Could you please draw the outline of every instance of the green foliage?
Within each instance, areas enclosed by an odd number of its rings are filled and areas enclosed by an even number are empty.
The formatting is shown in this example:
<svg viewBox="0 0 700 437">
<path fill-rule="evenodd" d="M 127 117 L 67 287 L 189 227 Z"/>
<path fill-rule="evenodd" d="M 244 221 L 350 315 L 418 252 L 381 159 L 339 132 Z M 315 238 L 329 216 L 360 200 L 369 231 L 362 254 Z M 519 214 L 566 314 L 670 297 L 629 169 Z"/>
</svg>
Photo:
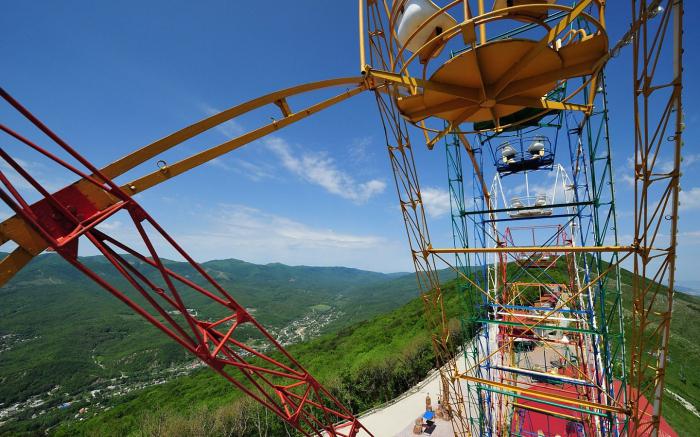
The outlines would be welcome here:
<svg viewBox="0 0 700 437">
<path fill-rule="evenodd" d="M 395 276 L 341 269 L 324 269 L 278 265 L 256 266 L 231 259 L 204 264 L 247 307 L 260 308 L 256 315 L 270 326 L 294 319 L 310 311 L 319 313 L 341 309 L 345 315 L 328 326 L 328 334 L 290 347 L 290 352 L 344 403 L 359 412 L 388 401 L 417 383 L 434 367 L 435 360 L 427 331 L 422 300 L 410 299 L 416 295 L 414 275 Z M 44 392 L 59 384 L 62 390 L 81 391 L 125 371 L 132 377 L 188 358 L 181 349 L 124 308 L 119 302 L 102 292 L 53 257 L 40 257 L 41 264 L 0 290 L 0 336 L 11 332 L 26 340 L 3 352 L 0 361 L 0 403 Z M 100 401 L 107 411 L 91 411 L 84 421 L 67 421 L 81 407 L 97 401 L 84 399 L 60 414 L 53 403 L 46 414 L 37 418 L 20 417 L 20 421 L 6 423 L 0 430 L 1 435 L 19 435 L 49 428 L 55 435 L 150 436 L 290 435 L 284 425 L 270 414 L 240 395 L 229 383 L 205 368 L 162 384 Z M 666 387 L 700 409 L 700 323 L 700 298 L 677 293 L 674 307 L 669 364 L 666 376 Z M 700 426 L 700 420 L 669 394 L 664 398 L 664 416 L 680 435 L 692 435 Z M 444 287 L 446 309 L 452 326 L 458 326 L 457 319 L 473 320 L 452 282 Z M 624 321 L 628 346 L 630 339 L 632 273 L 621 271 Z M 550 277 L 540 277 L 535 268 L 521 280 L 529 282 L 563 282 L 565 267 L 561 259 L 557 269 L 549 271 Z M 452 332 L 456 343 L 462 341 L 458 333 L 474 331 L 467 321 L 466 329 Z M 102 259 L 88 260 L 98 268 Z M 523 295 L 524 303 L 533 300 L 533 296 Z M 607 283 L 608 293 L 614 283 Z"/>
<path fill-rule="evenodd" d="M 425 377 L 435 364 L 435 359 L 425 325 L 422 300 L 415 299 L 398 309 L 368 321 L 350 326 L 308 342 L 291 346 L 289 351 L 343 402 L 357 412 L 376 406 L 401 394 Z M 144 435 L 144 431 L 155 415 L 167 423 L 168 428 L 185 417 L 204 425 L 202 410 L 220 411 L 241 402 L 241 395 L 221 378 L 209 371 L 205 370 L 138 393 L 115 404 L 112 409 L 83 422 L 62 425 L 57 431 L 56 435 L 108 435 L 112 432 L 122 435 Z M 454 320 L 464 310 L 463 301 L 455 290 L 455 283 L 449 283 L 444 288 L 445 307 L 449 309 L 448 316 Z M 270 420 L 268 435 L 287 435 L 279 422 L 273 426 Z M 453 333 L 456 342 L 461 341 L 458 329 Z"/>
<path fill-rule="evenodd" d="M 0 410 L 36 395 L 49 400 L 44 409 L 46 414 L 32 420 L 31 415 L 21 414 L 0 427 L 0 432 L 44 429 L 55 424 L 73 410 L 57 411 L 57 405 L 68 398 L 86 406 L 101 399 L 84 399 L 86 391 L 101 388 L 126 374 L 130 381 L 148 381 L 172 366 L 182 366 L 194 359 L 183 349 L 55 254 L 46 254 L 38 257 L 0 290 Z M 240 303 L 253 311 L 256 318 L 268 328 L 278 329 L 309 314 L 335 313 L 339 316 L 320 332 L 330 332 L 398 307 L 416 295 L 414 275 L 389 275 L 346 268 L 295 267 L 279 264 L 257 265 L 235 260 L 203 262 L 204 268 L 221 283 Z M 125 290 L 130 287 L 103 257 L 88 257 L 81 260 L 110 282 Z M 216 310 L 198 296 L 185 292 L 186 306 L 200 310 L 206 318 Z M 191 275 L 191 269 L 182 263 L 167 261 L 168 267 L 184 275 Z M 57 387 L 56 395 L 46 394 Z M 128 295 L 139 300 L 132 290 Z M 151 279 L 159 281 L 152 273 Z"/>
</svg>

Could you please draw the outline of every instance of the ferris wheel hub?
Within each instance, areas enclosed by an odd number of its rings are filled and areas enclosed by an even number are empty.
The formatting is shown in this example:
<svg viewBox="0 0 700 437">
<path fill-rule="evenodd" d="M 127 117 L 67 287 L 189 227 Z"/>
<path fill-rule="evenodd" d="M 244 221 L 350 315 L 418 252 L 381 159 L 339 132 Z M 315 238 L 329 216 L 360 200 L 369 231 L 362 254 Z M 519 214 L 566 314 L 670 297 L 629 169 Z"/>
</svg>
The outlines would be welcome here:
<svg viewBox="0 0 700 437">
<path fill-rule="evenodd" d="M 569 78 L 593 74 L 607 54 L 608 45 L 606 35 L 601 34 L 587 36 L 564 45 L 555 44 L 539 47 L 541 42 L 525 39 L 511 39 L 494 41 L 475 47 L 457 55 L 440 66 L 429 79 L 432 83 L 449 86 L 460 91 L 459 95 L 428 87 L 412 95 L 399 98 L 398 105 L 402 115 L 414 123 L 433 117 L 439 118 L 456 126 L 465 122 L 475 123 L 500 119 L 527 108 L 542 108 L 541 100 L 561 82 Z M 524 55 L 529 53 L 529 59 L 523 61 Z"/>
</svg>

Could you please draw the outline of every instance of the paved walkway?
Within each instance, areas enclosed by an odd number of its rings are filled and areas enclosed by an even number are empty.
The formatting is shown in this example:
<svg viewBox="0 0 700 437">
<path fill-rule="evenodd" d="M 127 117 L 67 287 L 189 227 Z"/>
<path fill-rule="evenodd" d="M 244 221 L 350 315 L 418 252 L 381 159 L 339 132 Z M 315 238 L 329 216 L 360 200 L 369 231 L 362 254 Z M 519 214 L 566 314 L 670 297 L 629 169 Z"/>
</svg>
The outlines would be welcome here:
<svg viewBox="0 0 700 437">
<path fill-rule="evenodd" d="M 420 436 L 443 437 L 454 437 L 452 426 L 450 421 L 441 420 L 440 418 L 435 421 L 435 427 L 430 433 L 426 432 L 420 434 Z M 397 437 L 416 437 L 417 435 L 413 433 L 413 425 L 411 424 L 394 436 Z"/>
<path fill-rule="evenodd" d="M 367 427 L 377 437 L 403 437 L 416 436 L 412 432 L 415 419 L 423 415 L 425 411 L 425 398 L 429 394 L 433 401 L 433 405 L 437 405 L 437 399 L 440 392 L 440 379 L 438 370 L 433 370 L 426 378 L 404 394 L 381 406 L 362 414 L 359 418 L 363 425 Z M 431 435 L 433 437 L 453 437 L 452 424 L 448 421 L 436 419 L 435 423 L 436 427 L 431 434 L 423 433 L 423 436 Z M 457 358 L 458 370 L 463 373 L 465 369 L 464 355 L 460 354 Z M 358 436 L 367 437 L 366 432 L 360 432 Z M 470 351 L 473 345 L 469 344 L 465 349 Z M 462 389 L 466 392 L 466 387 Z"/>
<path fill-rule="evenodd" d="M 403 436 L 413 436 L 412 427 L 415 419 L 423 415 L 425 411 L 425 398 L 429 394 L 436 400 L 440 390 L 440 383 L 439 372 L 434 370 L 425 379 L 408 391 L 388 404 L 368 412 L 360 416 L 360 420 L 376 437 Z M 450 422 L 439 421 L 440 425 L 445 424 L 451 430 Z M 361 432 L 360 436 L 366 437 L 368 434 Z M 433 432 L 432 436 L 443 436 Z M 443 426 L 437 426 L 436 428 L 446 428 Z"/>
</svg>

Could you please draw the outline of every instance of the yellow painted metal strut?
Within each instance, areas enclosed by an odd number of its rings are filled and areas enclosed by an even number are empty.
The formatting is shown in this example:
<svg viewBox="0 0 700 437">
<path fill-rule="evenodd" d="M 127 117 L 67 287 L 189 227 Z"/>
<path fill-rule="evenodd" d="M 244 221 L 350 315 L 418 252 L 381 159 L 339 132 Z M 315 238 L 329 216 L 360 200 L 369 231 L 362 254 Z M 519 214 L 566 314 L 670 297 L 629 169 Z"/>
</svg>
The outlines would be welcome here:
<svg viewBox="0 0 700 437">
<path fill-rule="evenodd" d="M 457 374 L 456 378 L 471 382 L 494 387 L 504 390 L 508 390 L 516 393 L 523 394 L 533 397 L 554 401 L 575 406 L 581 406 L 596 410 L 600 410 L 614 413 L 625 414 L 629 414 L 629 409 L 625 407 L 621 407 L 602 404 L 592 402 L 582 399 L 571 398 L 550 393 L 546 393 L 541 391 L 519 387 L 495 381 L 469 376 L 465 374 Z"/>
<path fill-rule="evenodd" d="M 458 254 L 473 253 L 518 253 L 522 252 L 537 253 L 560 253 L 564 252 L 573 253 L 619 252 L 638 252 L 642 249 L 634 246 L 507 246 L 505 247 L 485 247 L 481 248 L 477 247 L 469 248 L 433 248 L 427 249 L 428 253 L 437 254 L 450 254 L 454 253 Z"/>
<path fill-rule="evenodd" d="M 269 105 L 275 105 L 281 112 L 281 118 L 230 140 L 210 148 L 170 165 L 165 165 L 157 170 L 121 186 L 123 190 L 132 195 L 153 187 L 173 177 L 195 168 L 220 156 L 341 102 L 360 93 L 368 88 L 366 79 L 361 76 L 332 79 L 308 83 L 284 89 L 259 97 L 206 118 L 169 135 L 127 155 L 101 169 L 102 174 L 110 178 L 115 178 L 168 150 L 210 129 L 256 109 Z M 0 261 L 0 287 L 6 283 L 34 257 L 48 248 L 48 243 L 26 222 L 18 216 L 13 216 L 0 223 L 0 245 L 12 240 L 19 246 Z M 301 110 L 293 111 L 287 102 L 286 98 L 309 92 L 339 86 L 349 86 L 346 91 Z M 119 200 L 107 191 L 83 179 L 71 184 L 100 210 L 116 204 Z"/>
</svg>

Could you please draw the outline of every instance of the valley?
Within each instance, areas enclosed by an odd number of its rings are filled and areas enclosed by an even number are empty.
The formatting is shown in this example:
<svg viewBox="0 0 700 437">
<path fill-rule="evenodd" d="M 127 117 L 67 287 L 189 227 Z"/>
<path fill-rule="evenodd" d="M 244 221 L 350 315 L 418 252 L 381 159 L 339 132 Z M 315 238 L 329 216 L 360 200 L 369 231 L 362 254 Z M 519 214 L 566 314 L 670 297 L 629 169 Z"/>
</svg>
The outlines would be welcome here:
<svg viewBox="0 0 700 437">
<path fill-rule="evenodd" d="M 68 420 L 79 420 L 110 408 L 113 398 L 122 398 L 149 387 L 160 385 L 198 370 L 203 365 L 120 303 L 69 266 L 56 254 L 46 254 L 39 257 L 0 292 L 4 304 L 0 310 L 0 429 L 51 429 L 55 424 Z M 405 303 L 416 295 L 412 275 L 389 275 L 344 268 L 291 267 L 279 264 L 255 265 L 236 260 L 204 262 L 204 267 L 221 281 L 267 328 L 285 346 L 309 340 Z M 91 268 L 100 269 L 112 280 L 119 281 L 115 273 L 103 268 L 104 260 L 99 257 L 86 259 Z M 209 309 L 197 306 L 196 295 L 187 310 L 193 315 Z M 259 338 L 249 337 L 248 344 L 264 349 L 265 345 Z M 170 262 L 173 269 L 182 268 L 178 263 Z"/>
<path fill-rule="evenodd" d="M 159 435 L 188 435 L 186 430 L 206 428 L 205 436 L 238 435 L 235 431 L 253 426 L 272 435 L 285 435 L 284 426 L 242 397 L 241 393 L 128 311 L 116 301 L 73 272 L 62 267 L 56 255 L 44 255 L 26 270 L 38 280 L 22 281 L 22 275 L 0 291 L 9 306 L 3 306 L 0 327 L 0 435 L 29 435 L 38 432 L 54 435 Z M 227 276 L 230 288 L 241 292 L 236 295 L 300 361 L 355 412 L 363 412 L 393 400 L 424 378 L 434 368 L 434 359 L 413 275 L 385 275 L 339 268 L 313 268 L 276 265 L 260 266 L 232 260 L 205 263 L 206 267 Z M 678 292 L 675 305 L 667 390 L 664 414 L 681 436 L 700 425 L 700 420 L 694 412 L 700 407 L 700 395 L 698 329 L 692 321 L 700 317 L 700 298 Z M 456 283 L 449 280 L 450 272 L 442 272 L 446 307 L 457 345 L 460 341 L 459 319 L 470 311 L 455 290 Z M 633 274 L 622 271 L 622 293 L 628 295 Z M 629 302 L 624 307 L 625 323 L 630 323 Z M 259 339 L 250 337 L 250 345 L 263 346 Z M 187 311 L 207 311 L 192 304 Z M 148 431 L 157 422 L 160 434 Z M 99 266 L 99 258 L 90 261 Z"/>
</svg>

